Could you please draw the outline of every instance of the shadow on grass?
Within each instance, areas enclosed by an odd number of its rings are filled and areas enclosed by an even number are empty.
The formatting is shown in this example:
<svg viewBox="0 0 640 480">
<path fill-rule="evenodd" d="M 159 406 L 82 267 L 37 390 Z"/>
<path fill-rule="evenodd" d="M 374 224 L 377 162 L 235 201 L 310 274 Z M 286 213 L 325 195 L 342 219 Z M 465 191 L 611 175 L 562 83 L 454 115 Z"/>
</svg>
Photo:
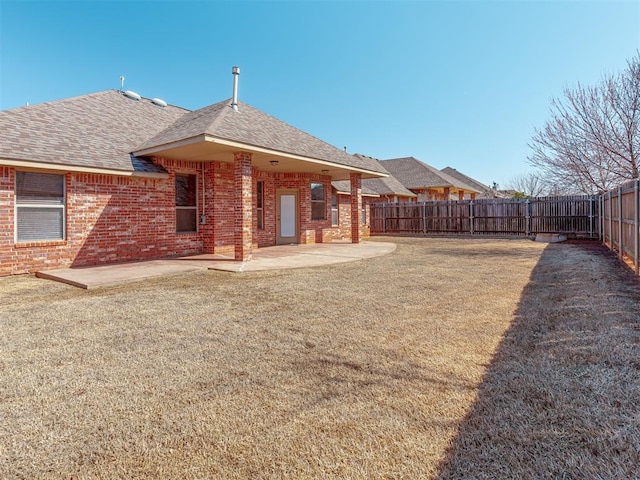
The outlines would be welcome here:
<svg viewBox="0 0 640 480">
<path fill-rule="evenodd" d="M 523 292 L 510 329 L 505 335 L 485 375 L 475 403 L 461 424 L 458 433 L 439 468 L 438 479 L 531 478 L 640 478 L 640 289 L 639 280 L 605 248 L 592 242 L 547 246 Z"/>
</svg>

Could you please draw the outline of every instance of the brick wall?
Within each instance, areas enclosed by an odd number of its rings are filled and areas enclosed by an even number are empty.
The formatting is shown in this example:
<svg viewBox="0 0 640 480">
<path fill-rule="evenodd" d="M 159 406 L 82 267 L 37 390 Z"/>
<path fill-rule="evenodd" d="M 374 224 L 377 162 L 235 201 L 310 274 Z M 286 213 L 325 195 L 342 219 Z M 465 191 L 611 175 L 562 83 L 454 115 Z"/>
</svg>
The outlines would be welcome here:
<svg viewBox="0 0 640 480">
<path fill-rule="evenodd" d="M 203 249 L 201 233 L 189 234 L 175 234 L 175 208 L 174 173 L 197 173 L 198 169 L 196 164 L 163 162 L 171 173 L 169 179 L 153 179 L 93 174 L 73 172 L 65 174 L 66 192 L 66 240 L 60 241 L 27 242 L 16 244 L 14 238 L 14 189 L 15 169 L 0 166 L 0 275 L 24 273 L 54 268 L 92 265 L 200 253 Z"/>
<path fill-rule="evenodd" d="M 65 174 L 66 190 L 66 240 L 45 242 L 14 243 L 14 190 L 15 168 L 0 166 L 0 275 L 18 274 L 48 269 L 177 256 L 206 252 L 213 253 L 234 254 L 234 164 L 215 162 L 203 164 L 170 160 L 156 159 L 169 173 L 168 179 L 153 179 L 72 172 Z M 331 190 L 330 177 L 298 173 L 270 173 L 254 170 L 252 174 L 252 189 L 255 194 L 257 181 L 264 181 L 264 229 L 257 230 L 256 198 L 253 199 L 253 248 L 276 245 L 276 193 L 278 189 L 296 189 L 299 200 L 299 243 L 316 243 L 336 238 L 335 229 L 331 227 Z M 175 173 L 197 174 L 198 218 L 204 213 L 206 222 L 198 224 L 198 233 L 176 234 L 175 229 Z M 311 220 L 311 181 L 325 184 L 326 220 Z M 340 201 L 340 220 L 339 235 L 350 236 L 349 196 L 341 196 Z M 202 195 L 202 176 L 205 180 L 203 204 Z"/>
<path fill-rule="evenodd" d="M 348 195 L 338 195 L 338 225 L 332 227 L 325 232 L 325 241 L 344 239 L 351 239 L 351 197 Z M 380 200 L 376 197 L 362 197 L 362 201 L 366 212 L 367 223 L 361 227 L 361 238 L 367 238 L 370 236 L 370 205 Z"/>
</svg>

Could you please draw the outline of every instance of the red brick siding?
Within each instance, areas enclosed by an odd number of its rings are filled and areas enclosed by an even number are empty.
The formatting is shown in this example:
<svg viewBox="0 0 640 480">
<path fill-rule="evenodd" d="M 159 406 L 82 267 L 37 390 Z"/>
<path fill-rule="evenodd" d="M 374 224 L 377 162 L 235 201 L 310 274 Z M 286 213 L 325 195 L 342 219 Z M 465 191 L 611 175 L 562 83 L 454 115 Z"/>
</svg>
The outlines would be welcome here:
<svg viewBox="0 0 640 480">
<path fill-rule="evenodd" d="M 72 172 L 66 174 L 66 239 L 62 241 L 32 242 L 15 244 L 14 235 L 14 188 L 15 168 L 0 167 L 0 238 L 0 275 L 23 273 L 54 268 L 92 265 L 198 253 L 202 251 L 202 234 L 175 234 L 174 172 L 199 173 L 196 164 L 172 162 L 162 162 L 170 172 L 170 179 L 148 179 Z"/>
<path fill-rule="evenodd" d="M 326 176 L 297 173 L 286 173 L 282 174 L 275 174 L 275 189 L 294 189 L 298 191 L 299 211 L 299 243 L 306 244 L 321 243 L 323 240 L 323 231 L 331 227 L 331 207 L 330 203 L 331 189 L 330 178 Z M 316 183 L 323 183 L 325 186 L 325 220 L 312 220 L 311 203 L 311 182 Z"/>
<path fill-rule="evenodd" d="M 254 206 L 252 201 L 253 187 L 252 175 L 253 171 L 251 164 L 251 154 L 240 152 L 234 154 L 234 259 L 243 261 L 251 259 L 252 252 L 253 234 L 253 210 Z"/>
<path fill-rule="evenodd" d="M 254 181 L 253 186 L 254 198 L 253 202 L 254 214 L 253 228 L 254 232 L 253 240 L 256 247 L 272 246 L 276 244 L 276 202 L 275 183 L 274 176 L 266 172 L 258 171 L 254 169 Z M 257 229 L 257 198 L 255 195 L 258 181 L 264 181 L 263 200 L 263 213 L 264 217 L 263 222 L 264 229 Z"/>
<path fill-rule="evenodd" d="M 0 275 L 16 274 L 48 269 L 168 257 L 206 252 L 234 254 L 235 208 L 234 164 L 218 162 L 202 164 L 190 162 L 156 159 L 169 173 L 168 179 L 152 179 L 71 172 L 66 174 L 66 240 L 47 242 L 14 243 L 14 191 L 15 169 L 11 167 L 0 167 Z M 331 228 L 331 190 L 330 177 L 298 173 L 270 173 L 258 171 L 254 167 L 250 184 L 254 193 L 258 179 L 264 182 L 264 229 L 257 230 L 255 194 L 252 203 L 252 248 L 276 245 L 276 190 L 281 189 L 296 189 L 299 200 L 299 243 L 313 243 L 327 241 L 336 236 L 335 228 Z M 198 233 L 180 234 L 175 233 L 175 173 L 197 174 L 197 218 L 204 213 L 206 223 L 198 225 Z M 326 220 L 311 220 L 311 182 L 325 183 Z M 349 196 L 340 196 L 340 233 L 348 238 L 350 234 Z M 202 181 L 204 174 L 204 201 L 202 205 Z"/>
<path fill-rule="evenodd" d="M 348 195 L 337 195 L 338 205 L 338 226 L 334 226 L 325 233 L 325 241 L 329 241 L 332 239 L 351 239 L 351 197 Z M 370 205 L 380 200 L 376 197 L 362 197 L 362 201 L 366 211 L 367 223 L 361 226 L 361 238 L 368 238 L 370 235 Z M 361 219 L 361 213 L 358 218 Z"/>
<path fill-rule="evenodd" d="M 234 228 L 235 224 L 234 213 L 234 165 L 230 163 L 214 162 L 213 167 L 213 196 L 214 202 L 211 209 L 213 216 L 210 220 L 214 222 L 213 231 L 213 245 L 214 249 L 211 253 L 215 253 L 231 255 L 234 253 Z"/>
</svg>

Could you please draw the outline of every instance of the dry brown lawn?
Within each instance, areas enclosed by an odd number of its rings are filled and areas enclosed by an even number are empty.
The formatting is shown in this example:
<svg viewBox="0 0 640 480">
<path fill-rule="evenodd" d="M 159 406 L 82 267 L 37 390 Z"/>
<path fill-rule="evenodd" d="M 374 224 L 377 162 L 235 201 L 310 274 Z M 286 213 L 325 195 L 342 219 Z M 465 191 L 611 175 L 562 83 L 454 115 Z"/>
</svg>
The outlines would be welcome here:
<svg viewBox="0 0 640 480">
<path fill-rule="evenodd" d="M 25 276 L 0 279 L 0 478 L 37 479 L 142 478 L 184 479 L 341 478 L 352 479 L 493 478 L 637 478 L 640 455 L 640 285 L 630 272 L 597 244 L 540 244 L 525 240 L 397 238 L 398 250 L 384 257 L 321 268 L 240 274 L 201 272 L 88 291 Z"/>
</svg>

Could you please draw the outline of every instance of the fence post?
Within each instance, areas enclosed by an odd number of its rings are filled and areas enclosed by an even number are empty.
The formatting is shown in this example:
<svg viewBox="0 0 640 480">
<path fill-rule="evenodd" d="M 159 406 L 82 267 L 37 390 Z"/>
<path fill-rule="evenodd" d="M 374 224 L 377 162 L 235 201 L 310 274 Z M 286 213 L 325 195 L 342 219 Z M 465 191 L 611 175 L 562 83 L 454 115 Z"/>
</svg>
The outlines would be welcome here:
<svg viewBox="0 0 640 480">
<path fill-rule="evenodd" d="M 424 202 L 423 207 L 423 216 L 422 214 L 423 220 L 423 235 L 425 235 L 426 237 L 427 231 L 427 207 L 426 202 Z"/>
<path fill-rule="evenodd" d="M 386 203 L 385 202 L 382 206 L 383 219 L 382 226 L 383 233 L 386 233 L 387 231 L 386 225 L 387 223 L 386 207 Z"/>
<path fill-rule="evenodd" d="M 605 207 L 605 202 L 604 198 L 605 194 L 602 192 L 599 196 L 599 220 L 600 238 L 603 244 L 605 244 L 605 232 L 606 234 L 605 225 L 606 218 Z"/>
<path fill-rule="evenodd" d="M 526 236 L 530 236 L 531 234 L 530 229 L 531 231 L 531 203 L 529 198 L 527 198 L 526 201 L 526 224 L 525 228 L 526 232 L 525 231 Z"/>
<path fill-rule="evenodd" d="M 610 249 L 613 251 L 615 247 L 614 245 L 613 236 L 613 208 L 612 204 L 613 202 L 613 198 L 612 194 L 613 190 L 609 190 L 609 225 L 609 239 Z"/>
<path fill-rule="evenodd" d="M 622 189 L 620 185 L 618 188 L 618 229 L 619 253 L 619 257 L 622 259 L 624 255 L 624 244 L 622 236 L 623 236 L 623 229 L 622 206 Z"/>
<path fill-rule="evenodd" d="M 595 198 L 592 196 L 589 200 L 589 238 L 593 238 L 593 205 Z"/>
<path fill-rule="evenodd" d="M 636 180 L 635 184 L 633 188 L 633 238 L 634 242 L 633 251 L 633 260 L 636 271 L 636 276 L 640 271 L 640 255 L 637 251 L 640 250 L 640 237 L 638 234 L 638 225 L 640 222 L 639 213 L 640 206 L 638 203 L 640 192 L 638 191 L 640 187 L 640 180 Z"/>
<path fill-rule="evenodd" d="M 474 233 L 474 200 L 470 200 L 470 205 L 469 203 L 470 209 L 470 234 L 473 235 Z"/>
</svg>

